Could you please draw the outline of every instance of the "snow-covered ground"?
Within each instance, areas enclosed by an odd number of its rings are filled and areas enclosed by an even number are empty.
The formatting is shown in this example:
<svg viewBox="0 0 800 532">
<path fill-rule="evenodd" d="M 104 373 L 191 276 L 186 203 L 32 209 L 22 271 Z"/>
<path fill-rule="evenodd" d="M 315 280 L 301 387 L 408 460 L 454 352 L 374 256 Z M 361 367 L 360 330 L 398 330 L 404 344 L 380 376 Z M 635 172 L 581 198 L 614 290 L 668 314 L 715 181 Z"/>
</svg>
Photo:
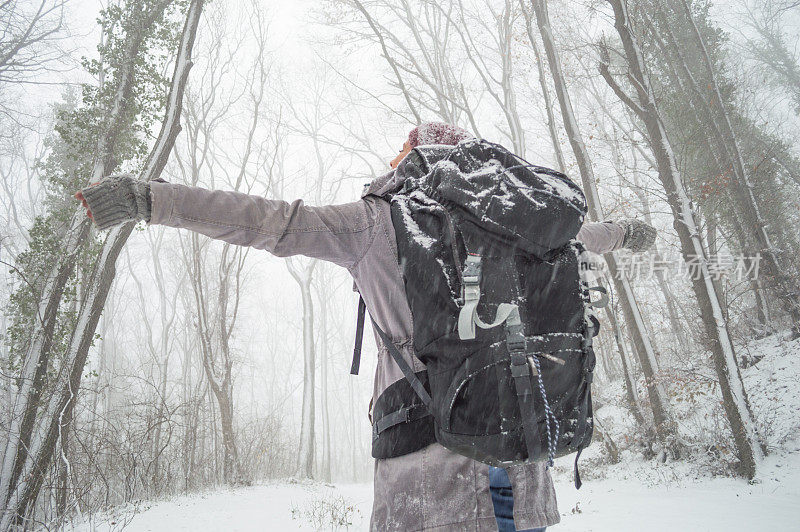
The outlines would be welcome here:
<svg viewBox="0 0 800 532">
<path fill-rule="evenodd" d="M 96 516 L 94 522 L 74 527 L 75 532 L 103 531 L 152 532 L 206 531 L 253 532 L 266 532 L 292 530 L 337 530 L 330 516 L 343 517 L 349 526 L 340 526 L 338 530 L 367 530 L 372 502 L 372 484 L 340 484 L 335 486 L 310 482 L 294 482 L 290 480 L 241 488 L 217 490 L 199 494 L 178 497 L 174 499 L 120 511 L 115 515 Z M 316 515 L 320 526 L 314 526 Z"/>
<path fill-rule="evenodd" d="M 565 477 L 556 480 L 562 523 L 550 528 L 553 532 L 702 531 L 751 531 L 755 532 L 800 530 L 800 452 L 787 463 L 787 456 L 769 456 L 762 469 L 763 481 L 751 486 L 746 481 L 723 478 L 694 480 L 681 480 L 685 468 L 642 464 L 637 468 L 627 467 L 620 479 L 588 480 L 578 492 Z M 282 482 L 181 497 L 139 508 L 139 512 L 126 518 L 119 516 L 97 520 L 92 526 L 76 527 L 78 531 L 123 529 L 130 532 L 217 531 L 254 531 L 315 530 L 309 510 L 324 508 L 320 501 L 335 502 L 339 496 L 353 509 L 347 513 L 349 527 L 341 526 L 338 530 L 367 531 L 373 492 L 369 484 L 342 484 L 331 487 L 321 484 L 302 484 Z M 325 516 L 321 530 L 336 530 L 330 519 Z"/>
<path fill-rule="evenodd" d="M 800 352 L 800 340 L 784 343 L 777 335 L 750 343 L 750 352 L 765 358 L 743 372 L 750 399 L 771 453 L 761 465 L 756 483 L 725 477 L 710 478 L 702 463 L 644 461 L 625 451 L 619 464 L 590 467 L 601 452 L 601 444 L 592 445 L 581 460 L 584 484 L 579 492 L 571 484 L 572 457 L 565 457 L 557 461 L 554 473 L 562 522 L 550 529 L 554 532 L 701 531 L 800 531 Z M 80 532 L 122 530 L 134 532 L 157 531 L 213 531 L 368 530 L 373 488 L 368 484 L 339 484 L 335 486 L 308 482 L 282 481 L 236 489 L 224 489 L 121 509 L 113 515 L 98 516 L 73 529 Z M 683 411 L 681 423 L 686 426 L 700 422 Z M 614 418 L 621 417 L 609 409 Z"/>
</svg>

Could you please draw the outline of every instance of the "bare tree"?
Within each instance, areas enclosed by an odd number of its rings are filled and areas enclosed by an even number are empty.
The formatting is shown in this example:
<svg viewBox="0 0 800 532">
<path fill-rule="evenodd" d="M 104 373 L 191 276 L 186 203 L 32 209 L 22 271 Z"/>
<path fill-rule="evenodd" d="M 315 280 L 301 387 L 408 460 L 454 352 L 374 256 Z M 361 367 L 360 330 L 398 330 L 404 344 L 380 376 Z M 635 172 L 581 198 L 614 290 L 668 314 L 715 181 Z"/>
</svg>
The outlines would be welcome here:
<svg viewBox="0 0 800 532">
<path fill-rule="evenodd" d="M 0 41 L 0 84 L 23 81 L 46 70 L 54 67 L 53 63 L 63 58 L 63 51 L 59 43 L 65 38 L 66 28 L 64 23 L 66 0 L 42 0 L 29 4 L 11 0 L 0 3 L 0 33 L 4 37 Z"/>
<path fill-rule="evenodd" d="M 748 46 L 753 57 L 761 64 L 767 67 L 777 84 L 789 93 L 796 107 L 796 112 L 800 115 L 800 57 L 797 53 L 796 43 L 791 42 L 792 30 L 786 28 L 786 13 L 796 10 L 798 6 L 798 2 L 773 0 L 759 0 L 752 8 L 745 5 L 746 15 L 745 22 L 758 33 L 758 39 L 748 39 Z"/>
<path fill-rule="evenodd" d="M 79 252 L 86 243 L 90 224 L 81 209 L 76 209 L 63 239 L 62 260 L 53 266 L 43 285 L 38 315 L 40 319 L 35 321 L 23 362 L 19 387 L 12 414 L 10 435 L 5 446 L 0 477 L 0 500 L 4 501 L 5 510 L 0 518 L 0 530 L 7 530 L 23 519 L 38 495 L 47 467 L 50 463 L 66 414 L 73 408 L 83 369 L 99 318 L 115 273 L 115 261 L 134 224 L 129 224 L 112 229 L 103 245 L 91 279 L 91 287 L 84 296 L 77 314 L 77 326 L 72 334 L 56 379 L 57 389 L 42 405 L 35 383 L 42 381 L 36 374 L 48 367 L 54 327 L 65 284 Z M 142 172 L 144 178 L 151 179 L 160 175 L 180 127 L 178 121 L 184 86 L 191 65 L 190 55 L 201 7 L 200 1 L 190 4 L 179 47 L 166 112 L 161 131 Z M 167 1 L 149 6 L 147 13 L 141 13 L 141 24 L 127 36 L 125 61 L 118 76 L 117 97 L 106 122 L 109 128 L 107 134 L 101 138 L 97 152 L 100 156 L 94 166 L 94 179 L 109 174 L 117 164 L 109 148 L 120 134 L 121 114 L 128 112 L 126 98 L 134 81 L 132 74 L 143 42 L 147 22 L 159 18 L 168 5 Z"/>
<path fill-rule="evenodd" d="M 263 12 L 254 3 L 250 21 L 256 47 L 256 59 L 241 85 L 232 89 L 225 86 L 228 77 L 235 72 L 235 51 L 243 44 L 239 42 L 227 50 L 223 49 L 223 38 L 229 26 L 224 23 L 224 12 L 219 8 L 212 12 L 208 55 L 210 59 L 203 83 L 190 93 L 185 112 L 188 128 L 186 161 L 178 156 L 179 170 L 188 184 L 198 186 L 205 175 L 223 175 L 226 185 L 237 191 L 250 192 L 253 185 L 251 166 L 261 167 L 263 152 L 257 140 L 270 65 L 267 61 L 266 42 L 268 29 Z M 192 232 L 183 244 L 184 258 L 194 296 L 194 307 L 204 371 L 218 407 L 222 448 L 223 480 L 230 484 L 245 481 L 239 462 L 234 424 L 235 416 L 233 391 L 235 355 L 231 339 L 236 328 L 246 261 L 250 249 L 226 243 L 222 244 L 218 259 L 211 259 L 211 240 Z M 242 97 L 246 100 L 249 119 L 243 149 L 236 162 L 226 153 L 217 128 Z M 262 176 L 260 180 L 269 188 L 269 176 Z"/>
<path fill-rule="evenodd" d="M 622 307 L 626 322 L 648 384 L 647 388 L 654 419 L 656 434 L 674 453 L 678 453 L 678 442 L 675 423 L 666 393 L 659 379 L 659 370 L 658 361 L 629 281 L 626 277 L 619 275 L 615 257 L 608 252 L 604 257 Z M 581 135 L 564 78 L 552 33 L 546 3 L 539 0 L 534 0 L 533 7 L 543 41 L 568 137 L 578 164 L 589 209 L 590 218 L 596 221 L 603 220 L 603 212 L 600 203 L 590 158 Z M 635 395 L 632 399 L 635 406 Z"/>
<path fill-rule="evenodd" d="M 3 145 L 4 149 L 0 149 L 0 187 L 7 200 L 3 205 L 5 211 L 0 217 L 5 228 L 0 234 L 3 238 L 3 251 L 10 254 L 12 259 L 18 255 L 29 238 L 28 230 L 32 224 L 35 216 L 42 213 L 42 203 L 43 193 L 37 165 L 46 151 L 46 146 L 41 137 L 35 132 L 18 129 L 15 135 L 11 136 Z"/>
<path fill-rule="evenodd" d="M 303 381 L 303 399 L 301 415 L 301 422 L 300 445 L 298 452 L 298 462 L 296 475 L 303 478 L 313 478 L 313 471 L 315 451 L 315 393 L 316 353 L 314 333 L 314 306 L 311 288 L 314 271 L 319 260 L 313 259 L 302 259 L 304 264 L 297 264 L 301 259 L 287 258 L 286 262 L 287 268 L 300 289 L 303 312 L 302 319 L 303 358 L 304 362 Z"/>
<path fill-rule="evenodd" d="M 514 30 L 518 15 L 511 0 L 505 0 L 501 11 L 496 11 L 491 2 L 486 2 L 480 9 L 489 11 L 493 26 L 488 25 L 483 18 L 467 11 L 462 0 L 458 0 L 458 21 L 452 20 L 451 14 L 446 14 L 460 38 L 467 57 L 480 77 L 486 91 L 496 103 L 505 118 L 507 128 L 504 132 L 511 142 L 515 153 L 524 157 L 525 153 L 525 137 L 517 107 L 517 98 L 513 78 L 513 61 L 512 46 L 515 39 Z M 478 42 L 468 21 L 475 21 L 479 23 L 486 34 L 494 41 L 491 50 L 496 53 L 499 68 L 499 77 L 493 66 L 486 58 L 486 44 Z"/>
<path fill-rule="evenodd" d="M 680 240 L 682 253 L 687 263 L 697 263 L 699 272 L 693 280 L 692 285 L 699 304 L 706 333 L 712 340 L 712 351 L 723 397 L 723 403 L 732 431 L 742 474 L 750 478 L 754 476 L 764 452 L 737 364 L 736 352 L 728 331 L 727 321 L 722 311 L 720 299 L 708 268 L 708 260 L 702 234 L 698 229 L 694 209 L 686 194 L 670 143 L 666 136 L 665 130 L 646 71 L 641 51 L 637 42 L 624 0 L 609 0 L 614 12 L 615 26 L 622 42 L 628 70 L 628 78 L 635 90 L 635 97 L 629 96 L 613 77 L 607 62 L 601 63 L 601 74 L 617 95 L 638 117 L 645 125 L 660 179 L 664 187 L 674 219 L 674 225 Z"/>
<path fill-rule="evenodd" d="M 544 105 L 546 111 L 548 130 L 558 165 L 559 169 L 562 173 L 566 173 L 566 165 L 564 159 L 563 151 L 560 144 L 556 122 L 553 111 L 553 106 L 548 87 L 545 72 L 545 68 L 539 47 L 538 41 L 533 31 L 532 18 L 525 4 L 525 0 L 521 0 L 521 9 L 525 23 L 527 36 L 534 52 L 537 67 L 537 71 Z"/>
<path fill-rule="evenodd" d="M 145 345 L 151 362 L 157 373 L 153 379 L 156 397 L 152 415 L 155 425 L 151 448 L 151 458 L 147 467 L 150 484 L 155 495 L 160 494 L 164 484 L 161 478 L 160 458 L 166 447 L 162 442 L 162 434 L 164 427 L 170 428 L 167 418 L 169 408 L 167 387 L 171 355 L 178 340 L 173 332 L 177 316 L 179 291 L 175 290 L 170 294 L 168 290 L 167 281 L 162 262 L 163 243 L 165 234 L 163 230 L 148 232 L 147 238 L 152 259 L 152 276 L 158 296 L 158 311 L 154 313 L 151 302 L 144 283 L 136 273 L 136 267 L 131 264 L 130 254 L 126 248 L 126 256 L 129 266 L 128 271 L 135 283 L 143 316 L 158 316 L 158 320 L 142 319 L 145 329 Z M 185 270 L 178 282 L 179 287 L 185 278 Z M 155 332 L 152 321 L 158 324 L 159 330 Z"/>
<path fill-rule="evenodd" d="M 315 313 L 313 293 L 313 283 L 319 260 L 311 258 L 290 257 L 286 259 L 286 267 L 300 290 L 302 306 L 302 329 L 304 370 L 303 375 L 303 398 L 301 416 L 301 428 L 296 475 L 303 478 L 313 478 L 314 472 L 315 446 L 316 406 L 315 393 L 317 346 L 315 331 Z M 327 191 L 325 190 L 331 158 L 325 155 L 323 131 L 337 111 L 330 108 L 324 98 L 329 82 L 325 77 L 320 77 L 311 83 L 312 99 L 309 105 L 300 106 L 290 98 L 284 99 L 295 122 L 294 130 L 303 137 L 310 141 L 315 171 L 309 185 L 313 192 L 313 200 L 318 204 L 334 199 L 339 185 L 335 184 Z"/>
<path fill-rule="evenodd" d="M 17 0 L 0 1 L 0 123 L 8 121 L 6 125 L 13 126 L 0 133 L 0 139 L 15 137 L 7 134 L 25 123 L 18 107 L 18 102 L 14 96 L 19 94 L 20 87 L 24 84 L 48 83 L 45 74 L 63 70 L 69 66 L 70 51 L 64 48 L 65 39 L 70 35 L 65 23 L 66 7 L 70 0 L 37 0 L 33 2 L 25 2 Z"/>
<path fill-rule="evenodd" d="M 449 0 L 443 4 L 432 2 L 413 3 L 409 0 L 402 0 L 398 3 L 379 0 L 368 5 L 358 0 L 340 0 L 343 5 L 352 5 L 368 21 L 369 33 L 355 30 L 360 38 L 366 36 L 379 42 L 384 52 L 383 56 L 392 70 L 396 80 L 391 84 L 399 90 L 405 101 L 416 125 L 428 114 L 438 117 L 445 122 L 457 124 L 466 118 L 474 132 L 478 135 L 478 123 L 473 113 L 475 104 L 469 100 L 466 84 L 462 79 L 456 62 L 461 54 L 453 41 L 461 23 L 456 12 L 458 8 L 455 0 Z M 381 14 L 391 19 L 392 24 L 384 24 L 378 19 Z"/>
</svg>

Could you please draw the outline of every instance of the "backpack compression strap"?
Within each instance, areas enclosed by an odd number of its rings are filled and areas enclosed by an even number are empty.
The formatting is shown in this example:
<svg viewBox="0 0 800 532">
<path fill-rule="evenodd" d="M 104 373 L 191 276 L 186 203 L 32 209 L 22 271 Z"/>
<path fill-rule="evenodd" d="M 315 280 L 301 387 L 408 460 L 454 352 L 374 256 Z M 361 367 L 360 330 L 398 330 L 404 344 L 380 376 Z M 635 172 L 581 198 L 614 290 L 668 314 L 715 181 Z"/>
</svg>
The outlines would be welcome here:
<svg viewBox="0 0 800 532">
<path fill-rule="evenodd" d="M 430 396 L 422 383 L 408 364 L 391 340 L 372 319 L 373 327 L 391 355 L 416 393 L 422 400 L 426 407 L 430 406 L 431 400 Z M 360 363 L 360 358 L 363 339 L 363 333 L 366 311 L 366 306 L 362 297 L 359 300 L 356 336 L 353 359 L 351 366 L 351 374 L 358 374 Z"/>
<path fill-rule="evenodd" d="M 460 340 L 470 340 L 476 337 L 476 325 L 481 328 L 487 329 L 502 325 L 516 310 L 518 315 L 518 306 L 510 303 L 502 303 L 498 305 L 494 321 L 490 323 L 483 322 L 478 315 L 477 308 L 481 295 L 480 287 L 481 271 L 481 255 L 470 253 L 467 257 L 463 273 L 463 282 L 462 293 L 463 305 L 458 316 L 458 331 Z"/>
<path fill-rule="evenodd" d="M 372 319 L 373 326 L 376 331 L 389 352 L 403 373 L 406 379 L 423 402 L 426 407 L 430 407 L 432 401 L 430 396 L 422 383 L 402 356 L 400 352 L 391 340 Z"/>
</svg>

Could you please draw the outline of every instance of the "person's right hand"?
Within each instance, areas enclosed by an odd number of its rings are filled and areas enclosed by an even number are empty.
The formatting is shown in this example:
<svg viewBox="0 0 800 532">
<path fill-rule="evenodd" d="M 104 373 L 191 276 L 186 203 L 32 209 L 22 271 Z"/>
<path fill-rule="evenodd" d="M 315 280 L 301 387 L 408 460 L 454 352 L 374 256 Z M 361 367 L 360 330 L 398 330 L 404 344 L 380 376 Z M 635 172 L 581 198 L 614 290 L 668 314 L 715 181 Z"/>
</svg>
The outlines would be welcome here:
<svg viewBox="0 0 800 532">
<path fill-rule="evenodd" d="M 118 174 L 104 178 L 100 181 L 82 189 L 73 195 L 81 202 L 89 216 L 101 231 L 116 225 L 133 221 L 150 220 L 150 198 L 149 183 L 136 179 L 132 174 Z"/>
</svg>

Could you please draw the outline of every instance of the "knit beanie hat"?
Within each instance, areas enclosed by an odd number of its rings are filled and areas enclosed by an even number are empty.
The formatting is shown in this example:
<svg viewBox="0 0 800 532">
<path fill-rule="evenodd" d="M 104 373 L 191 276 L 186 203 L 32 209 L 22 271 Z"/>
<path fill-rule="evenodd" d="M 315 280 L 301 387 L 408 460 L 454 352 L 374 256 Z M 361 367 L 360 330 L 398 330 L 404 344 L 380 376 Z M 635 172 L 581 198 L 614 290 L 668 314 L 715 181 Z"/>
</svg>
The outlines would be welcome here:
<svg viewBox="0 0 800 532">
<path fill-rule="evenodd" d="M 410 131 L 408 138 L 408 142 L 412 148 L 421 145 L 455 145 L 464 140 L 474 138 L 474 135 L 462 128 L 441 122 L 424 122 Z"/>
</svg>

